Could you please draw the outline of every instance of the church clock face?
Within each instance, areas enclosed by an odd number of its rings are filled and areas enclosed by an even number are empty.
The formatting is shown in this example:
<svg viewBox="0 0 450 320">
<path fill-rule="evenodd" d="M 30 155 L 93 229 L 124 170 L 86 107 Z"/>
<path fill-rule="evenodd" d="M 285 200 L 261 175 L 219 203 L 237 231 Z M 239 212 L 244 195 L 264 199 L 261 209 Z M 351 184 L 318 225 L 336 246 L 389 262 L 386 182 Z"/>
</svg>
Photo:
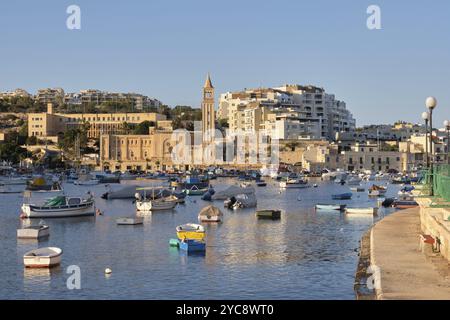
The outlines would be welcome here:
<svg viewBox="0 0 450 320">
<path fill-rule="evenodd" d="M 212 93 L 210 92 L 205 92 L 205 97 L 207 98 L 211 98 L 212 97 Z"/>
</svg>

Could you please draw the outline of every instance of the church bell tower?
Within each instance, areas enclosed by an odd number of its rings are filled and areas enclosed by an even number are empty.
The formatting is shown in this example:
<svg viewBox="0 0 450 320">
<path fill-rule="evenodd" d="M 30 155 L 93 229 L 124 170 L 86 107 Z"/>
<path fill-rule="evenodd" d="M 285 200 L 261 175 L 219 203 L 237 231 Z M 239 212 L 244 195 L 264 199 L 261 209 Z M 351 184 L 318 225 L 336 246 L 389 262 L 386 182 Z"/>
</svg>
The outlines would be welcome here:
<svg viewBox="0 0 450 320">
<path fill-rule="evenodd" d="M 208 74 L 203 88 L 202 111 L 202 126 L 203 144 L 208 145 L 214 141 L 215 123 L 214 95 L 214 88 L 211 81 L 209 73 Z"/>
</svg>

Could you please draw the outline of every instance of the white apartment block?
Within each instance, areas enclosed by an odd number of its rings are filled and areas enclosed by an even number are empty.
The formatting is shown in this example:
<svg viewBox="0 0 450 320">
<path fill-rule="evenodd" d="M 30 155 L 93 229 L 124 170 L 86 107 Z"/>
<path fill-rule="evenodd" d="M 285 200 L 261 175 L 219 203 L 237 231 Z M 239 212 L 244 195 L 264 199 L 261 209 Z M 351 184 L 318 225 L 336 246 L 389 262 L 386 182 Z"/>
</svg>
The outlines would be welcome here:
<svg viewBox="0 0 450 320">
<path fill-rule="evenodd" d="M 63 89 L 61 88 L 46 88 L 44 89 L 39 89 L 35 97 L 35 99 L 41 103 L 42 104 L 46 105 L 49 103 L 61 105 L 64 101 L 64 97 L 65 93 Z"/>
<path fill-rule="evenodd" d="M 251 129 L 256 131 L 263 130 L 275 129 L 277 136 L 288 137 L 285 139 L 304 139 L 309 137 L 316 139 L 334 139 L 337 132 L 355 130 L 355 121 L 352 115 L 346 108 L 345 102 L 336 100 L 334 95 L 325 93 L 324 89 L 311 86 L 286 85 L 278 88 L 267 88 L 249 89 L 239 92 L 230 92 L 222 94 L 219 101 L 218 119 L 227 119 L 231 132 L 239 130 L 247 131 Z"/>
<path fill-rule="evenodd" d="M 92 89 L 82 90 L 78 93 L 69 93 L 65 95 L 64 100 L 66 104 L 75 105 L 89 104 L 93 103 L 94 104 L 99 105 L 106 102 L 131 102 L 135 110 L 143 110 L 146 108 L 154 107 L 158 107 L 162 104 L 159 100 L 148 97 L 141 94 L 133 93 L 124 93 L 108 92 Z"/>
<path fill-rule="evenodd" d="M 31 97 L 31 94 L 30 94 L 26 91 L 23 89 L 18 88 L 13 91 L 0 92 L 0 99 L 8 98 L 23 97 Z"/>
</svg>

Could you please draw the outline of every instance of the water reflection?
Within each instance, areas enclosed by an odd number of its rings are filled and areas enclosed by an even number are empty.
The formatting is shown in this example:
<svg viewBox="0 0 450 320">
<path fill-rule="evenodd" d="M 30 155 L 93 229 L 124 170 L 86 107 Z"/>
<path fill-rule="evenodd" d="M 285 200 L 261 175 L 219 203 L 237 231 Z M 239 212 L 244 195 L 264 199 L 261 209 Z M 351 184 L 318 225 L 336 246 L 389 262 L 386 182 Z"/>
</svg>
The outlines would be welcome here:
<svg viewBox="0 0 450 320">
<path fill-rule="evenodd" d="M 176 237 L 175 226 L 186 223 L 198 223 L 198 212 L 210 203 L 202 201 L 199 197 L 189 197 L 184 205 L 178 205 L 175 210 L 167 212 L 137 213 L 132 200 L 106 200 L 96 197 L 96 206 L 106 215 L 97 217 L 61 219 L 43 219 L 50 226 L 51 237 L 43 242 L 16 241 L 16 228 L 27 224 L 38 225 L 40 220 L 20 221 L 16 213 L 21 204 L 21 198 L 0 195 L 0 249 L 4 258 L 0 267 L 0 298 L 79 298 L 69 293 L 65 285 L 66 276 L 64 271 L 23 269 L 23 254 L 27 251 L 44 246 L 57 246 L 64 250 L 63 265 L 79 264 L 83 275 L 83 298 L 133 299 L 160 298 L 201 298 L 206 292 L 209 298 L 223 299 L 238 298 L 276 299 L 281 298 L 353 298 L 353 277 L 357 258 L 356 249 L 361 236 L 371 224 L 392 210 L 380 210 L 380 217 L 374 219 L 350 217 L 338 212 L 327 213 L 313 210 L 316 203 L 344 203 L 354 207 L 376 206 L 377 199 L 369 199 L 366 192 L 357 194 L 349 201 L 336 202 L 331 199 L 331 194 L 348 192 L 348 187 L 318 181 L 319 188 L 280 191 L 278 183 L 267 179 L 268 185 L 264 188 L 256 188 L 259 209 L 282 209 L 282 215 L 279 221 L 257 220 L 254 209 L 231 211 L 223 209 L 223 201 L 212 203 L 224 212 L 222 224 L 205 224 L 207 247 L 205 256 L 191 255 L 169 246 L 169 240 Z M 143 226 L 130 227 L 117 226 L 116 217 L 139 215 L 145 217 Z M 216 190 L 223 189 L 235 181 L 227 179 L 218 179 L 212 183 Z M 104 191 L 105 187 L 100 185 L 89 188 L 99 197 Z M 65 185 L 67 194 L 76 194 L 77 188 L 72 185 Z M 394 196 L 400 187 L 389 185 L 388 196 Z M 111 279 L 103 273 L 106 267 L 113 268 L 114 275 Z M 187 288 L 181 292 L 175 288 Z"/>
</svg>

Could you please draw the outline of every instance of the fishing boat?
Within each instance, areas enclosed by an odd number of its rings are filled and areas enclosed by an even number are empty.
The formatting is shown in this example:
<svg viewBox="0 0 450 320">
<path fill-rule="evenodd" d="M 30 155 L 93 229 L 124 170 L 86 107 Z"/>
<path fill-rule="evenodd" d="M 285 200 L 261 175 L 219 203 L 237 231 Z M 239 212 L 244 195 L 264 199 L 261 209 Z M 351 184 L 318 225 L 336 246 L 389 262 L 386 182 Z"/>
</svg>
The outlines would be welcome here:
<svg viewBox="0 0 450 320">
<path fill-rule="evenodd" d="M 418 206 L 418 203 L 414 200 L 395 200 L 392 205 L 392 207 L 399 209 L 403 209 L 414 208 Z"/>
<path fill-rule="evenodd" d="M 280 188 L 286 189 L 291 188 L 295 188 L 299 189 L 311 187 L 307 184 L 307 181 L 299 179 L 288 179 L 285 181 L 281 181 L 280 184 Z"/>
<path fill-rule="evenodd" d="M 17 229 L 17 238 L 20 239 L 39 239 L 44 238 L 49 236 L 49 226 L 45 225 L 40 225 L 38 226 L 30 226 L 25 228 Z"/>
<path fill-rule="evenodd" d="M 223 213 L 216 207 L 211 205 L 204 208 L 199 212 L 198 219 L 202 222 L 218 222 L 222 221 Z"/>
<path fill-rule="evenodd" d="M 188 239 L 184 239 L 179 242 L 179 247 L 180 249 L 189 253 L 192 252 L 196 252 L 200 253 L 206 251 L 206 245 L 205 241 L 201 240 Z"/>
<path fill-rule="evenodd" d="M 174 197 L 155 198 L 154 193 L 156 189 L 164 189 L 160 188 L 144 187 L 146 188 L 136 188 L 137 191 L 144 190 L 144 197 L 142 198 L 138 192 L 136 195 L 136 207 L 138 211 L 153 211 L 170 210 L 174 208 L 178 203 L 178 199 Z M 151 198 L 147 200 L 146 193 L 147 190 L 151 190 L 153 194 Z"/>
<path fill-rule="evenodd" d="M 268 209 L 264 210 L 260 210 L 256 211 L 256 217 L 260 219 L 268 219 L 277 220 L 281 218 L 281 210 L 273 210 Z"/>
<path fill-rule="evenodd" d="M 138 225 L 143 224 L 144 219 L 142 218 L 144 217 L 133 216 L 135 217 L 125 217 L 117 218 L 116 221 L 117 225 Z"/>
<path fill-rule="evenodd" d="M 188 195 L 193 196 L 200 196 L 206 193 L 210 189 L 206 188 L 200 188 L 196 185 L 194 185 L 188 189 L 182 189 L 184 190 L 182 191 Z"/>
<path fill-rule="evenodd" d="M 46 248 L 35 249 L 28 252 L 23 256 L 24 266 L 27 268 L 50 268 L 58 265 L 61 263 L 62 253 L 63 253 L 62 249 L 55 247 L 44 247 Z"/>
<path fill-rule="evenodd" d="M 386 194 L 387 188 L 382 186 L 374 185 L 373 186 L 369 188 L 368 192 L 369 196 L 382 196 Z"/>
<path fill-rule="evenodd" d="M 26 218 L 59 218 L 70 217 L 91 216 L 95 216 L 95 202 L 93 197 L 89 194 L 89 198 L 85 199 L 78 197 L 57 196 L 47 200 L 42 205 L 32 204 L 22 204 L 22 215 Z"/>
<path fill-rule="evenodd" d="M 259 180 L 261 181 L 257 181 L 256 184 L 258 187 L 263 187 L 267 186 L 267 183 L 263 180 Z"/>
<path fill-rule="evenodd" d="M 374 216 L 377 215 L 378 211 L 378 208 L 376 207 L 369 207 L 367 208 L 347 208 L 345 209 L 345 213 L 349 215 L 370 215 Z"/>
<path fill-rule="evenodd" d="M 176 227 L 177 235 L 177 237 L 181 240 L 203 240 L 205 237 L 205 230 L 203 226 L 198 224 L 190 223 L 182 225 Z"/>
<path fill-rule="evenodd" d="M 364 192 L 365 190 L 365 188 L 361 187 L 352 187 L 349 189 L 353 192 Z"/>
<path fill-rule="evenodd" d="M 315 207 L 316 210 L 325 211 L 344 211 L 346 207 L 346 205 L 344 204 L 316 204 Z"/>
<path fill-rule="evenodd" d="M 332 195 L 332 199 L 335 200 L 348 200 L 352 198 L 352 193 L 344 193 L 340 194 L 336 194 Z"/>
</svg>

